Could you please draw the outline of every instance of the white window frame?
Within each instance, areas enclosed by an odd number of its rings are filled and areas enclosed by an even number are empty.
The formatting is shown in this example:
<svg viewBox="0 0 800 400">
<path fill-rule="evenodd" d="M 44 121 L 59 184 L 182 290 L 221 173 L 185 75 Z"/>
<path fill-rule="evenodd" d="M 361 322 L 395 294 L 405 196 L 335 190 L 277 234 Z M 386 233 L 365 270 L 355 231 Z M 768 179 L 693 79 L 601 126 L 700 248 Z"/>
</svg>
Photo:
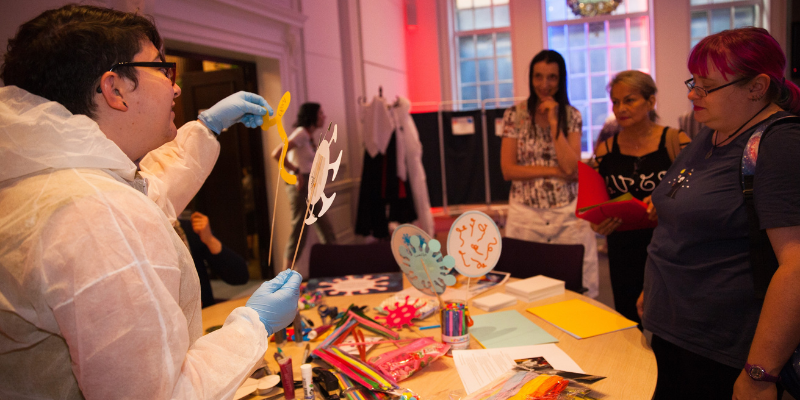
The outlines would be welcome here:
<svg viewBox="0 0 800 400">
<path fill-rule="evenodd" d="M 452 57 L 453 85 L 452 90 L 454 110 L 473 109 L 481 109 L 481 104 L 485 99 L 481 98 L 480 87 L 484 84 L 479 80 L 480 73 L 477 67 L 475 85 L 478 100 L 461 100 L 461 59 L 459 43 L 459 37 L 473 37 L 476 42 L 478 36 L 490 34 L 492 38 L 492 43 L 494 54 L 490 57 L 478 57 L 476 52 L 475 60 L 488 59 L 494 60 L 494 77 L 493 81 L 495 98 L 499 96 L 499 84 L 514 84 L 513 75 L 513 40 L 511 19 L 508 27 L 478 29 L 460 32 L 457 28 L 458 20 L 456 4 L 457 0 L 447 0 L 447 7 L 450 21 L 449 36 L 448 42 Z M 507 33 L 511 42 L 511 48 L 507 57 L 511 58 L 512 74 L 510 79 L 499 80 L 497 62 L 498 57 L 496 53 L 498 33 Z M 498 106 L 493 102 L 487 104 L 487 108 L 495 108 L 488 105 Z M 492 5 L 492 21 L 494 21 L 494 5 Z M 508 5 L 510 11 L 510 4 L 511 0 Z"/>
<path fill-rule="evenodd" d="M 609 15 L 550 21 L 546 21 L 547 6 L 545 0 L 541 0 L 543 29 L 543 41 L 544 48 L 550 48 L 549 41 L 548 31 L 550 27 L 601 22 L 639 18 L 644 16 L 648 17 L 649 67 L 647 72 L 656 80 L 655 59 L 655 45 L 653 19 L 653 0 L 647 0 L 648 6 L 646 11 L 635 12 L 631 13 L 616 15 Z M 592 132 L 592 128 L 598 126 L 592 124 L 589 115 L 581 115 L 584 123 L 582 127 L 582 135 L 587 138 L 587 151 L 581 151 L 581 158 L 585 160 L 593 157 L 594 153 L 594 136 Z M 586 102 L 590 109 L 593 98 L 589 91 Z M 608 115 L 612 114 L 610 99 L 606 93 L 608 105 Z M 630 37 L 626 37 L 625 48 L 630 49 Z M 593 73 L 588 70 L 589 64 L 587 61 L 587 68 L 586 77 L 590 79 Z M 631 68 L 630 58 L 627 62 L 627 69 Z M 626 31 L 629 35 L 629 23 Z M 563 55 L 566 60 L 569 55 Z M 610 63 L 608 57 L 605 62 Z M 620 8 L 624 5 L 620 3 Z M 606 69 L 610 72 L 610 67 Z M 588 47 L 588 38 L 586 38 Z M 593 75 L 599 75 L 597 72 Z"/>
<path fill-rule="evenodd" d="M 697 12 L 706 12 L 707 24 L 709 31 L 707 36 L 711 34 L 711 10 L 728 9 L 730 17 L 729 29 L 734 26 L 734 15 L 735 8 L 740 7 L 754 6 L 755 12 L 754 20 L 756 27 L 764 27 L 768 29 L 768 23 L 767 14 L 765 8 L 765 0 L 741 0 L 737 1 L 730 1 L 706 4 L 698 5 L 690 5 L 690 41 L 703 38 L 691 37 L 691 15 Z M 694 46 L 690 43 L 690 48 Z"/>
</svg>

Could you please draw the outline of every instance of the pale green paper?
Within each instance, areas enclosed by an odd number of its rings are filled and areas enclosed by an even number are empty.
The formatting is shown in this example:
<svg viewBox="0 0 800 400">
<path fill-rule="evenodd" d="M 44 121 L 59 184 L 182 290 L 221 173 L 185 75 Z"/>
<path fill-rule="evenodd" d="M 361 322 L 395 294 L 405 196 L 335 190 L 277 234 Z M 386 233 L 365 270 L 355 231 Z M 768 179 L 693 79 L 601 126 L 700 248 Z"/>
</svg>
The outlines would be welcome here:
<svg viewBox="0 0 800 400">
<path fill-rule="evenodd" d="M 516 310 L 511 310 L 471 316 L 475 324 L 468 330 L 486 349 L 532 345 L 558 342 L 558 340 Z"/>
</svg>

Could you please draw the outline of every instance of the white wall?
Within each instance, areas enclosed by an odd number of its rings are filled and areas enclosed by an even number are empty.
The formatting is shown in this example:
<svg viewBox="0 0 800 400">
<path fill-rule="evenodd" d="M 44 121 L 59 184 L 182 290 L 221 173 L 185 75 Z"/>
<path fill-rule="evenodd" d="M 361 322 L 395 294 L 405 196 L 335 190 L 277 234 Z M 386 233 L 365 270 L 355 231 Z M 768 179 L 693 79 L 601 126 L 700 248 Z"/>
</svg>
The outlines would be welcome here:
<svg viewBox="0 0 800 400">
<path fill-rule="evenodd" d="M 678 116 L 691 110 L 691 103 L 687 97 L 687 92 L 684 82 L 690 75 L 687 68 L 687 62 L 690 50 L 690 21 L 689 0 L 652 0 L 652 8 L 654 40 L 651 44 L 655 51 L 654 76 L 658 90 L 657 99 L 657 111 L 661 118 L 660 123 L 669 126 L 678 127 Z"/>
<path fill-rule="evenodd" d="M 405 21 L 405 13 L 403 0 L 361 0 L 360 5 L 362 50 L 363 54 L 365 91 L 368 98 L 377 95 L 379 86 L 383 87 L 384 98 L 393 99 L 396 95 L 408 97 L 408 90 L 406 74 Z"/>
</svg>

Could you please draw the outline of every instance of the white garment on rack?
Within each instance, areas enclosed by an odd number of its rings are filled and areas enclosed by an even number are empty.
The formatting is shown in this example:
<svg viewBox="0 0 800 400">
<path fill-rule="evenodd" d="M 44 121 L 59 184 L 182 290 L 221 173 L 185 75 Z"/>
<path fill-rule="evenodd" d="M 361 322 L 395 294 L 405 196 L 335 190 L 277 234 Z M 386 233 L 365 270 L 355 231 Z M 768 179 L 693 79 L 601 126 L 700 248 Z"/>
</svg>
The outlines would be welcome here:
<svg viewBox="0 0 800 400">
<path fill-rule="evenodd" d="M 418 218 L 416 224 L 430 235 L 434 235 L 434 222 L 430 207 L 430 203 L 426 176 L 422 161 L 422 145 L 419 139 L 419 134 L 412 117 L 409 113 L 411 105 L 410 101 L 404 97 L 399 97 L 396 106 L 392 108 L 394 120 L 399 124 L 396 130 L 397 166 L 397 174 L 400 179 L 410 182 L 415 208 Z"/>
<path fill-rule="evenodd" d="M 393 132 L 395 128 L 395 124 L 389 111 L 385 100 L 381 97 L 375 96 L 371 103 L 362 104 L 362 132 L 364 145 L 369 155 L 374 158 L 379 154 L 385 154 Z"/>
</svg>

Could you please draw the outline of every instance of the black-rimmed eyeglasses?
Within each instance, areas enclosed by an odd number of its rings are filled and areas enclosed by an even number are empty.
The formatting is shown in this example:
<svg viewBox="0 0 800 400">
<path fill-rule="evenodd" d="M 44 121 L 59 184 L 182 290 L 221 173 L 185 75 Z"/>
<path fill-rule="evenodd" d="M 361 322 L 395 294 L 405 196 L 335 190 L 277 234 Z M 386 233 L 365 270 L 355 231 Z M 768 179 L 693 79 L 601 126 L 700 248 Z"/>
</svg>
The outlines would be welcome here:
<svg viewBox="0 0 800 400">
<path fill-rule="evenodd" d="M 690 78 L 684 82 L 690 94 L 695 89 L 698 97 L 702 98 L 707 96 L 709 94 L 716 91 L 739 82 L 747 80 L 747 78 L 741 78 L 728 83 L 717 87 L 712 89 L 706 89 L 702 87 L 695 85 L 694 78 Z"/>
<path fill-rule="evenodd" d="M 176 62 L 121 62 L 112 66 L 108 71 L 112 71 L 117 68 L 122 67 L 146 67 L 157 68 L 161 69 L 167 78 L 171 80 L 172 85 L 174 86 L 176 82 L 177 73 L 176 66 Z M 98 87 L 96 92 L 101 93 L 102 91 L 100 87 Z"/>
</svg>

